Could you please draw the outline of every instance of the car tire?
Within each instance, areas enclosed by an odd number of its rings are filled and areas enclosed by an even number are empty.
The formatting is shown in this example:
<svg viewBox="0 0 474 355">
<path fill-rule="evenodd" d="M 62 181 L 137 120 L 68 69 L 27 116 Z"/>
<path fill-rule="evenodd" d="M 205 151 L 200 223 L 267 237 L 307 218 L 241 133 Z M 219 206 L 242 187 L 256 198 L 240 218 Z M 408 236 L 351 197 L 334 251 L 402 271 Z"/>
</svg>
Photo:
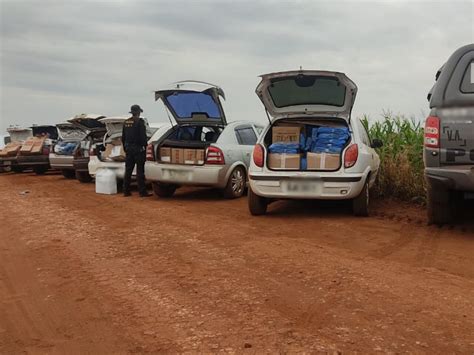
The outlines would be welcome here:
<svg viewBox="0 0 474 355">
<path fill-rule="evenodd" d="M 246 173 L 244 167 L 239 166 L 234 168 L 230 175 L 226 186 L 223 192 L 225 199 L 232 199 L 242 197 L 245 191 L 246 185 Z"/>
<path fill-rule="evenodd" d="M 265 198 L 257 195 L 253 192 L 251 188 L 249 188 L 248 193 L 248 205 L 251 215 L 255 216 L 262 215 L 266 214 L 268 205 L 268 199 Z"/>
<path fill-rule="evenodd" d="M 370 193 L 369 184 L 369 180 L 368 177 L 361 192 L 357 197 L 353 199 L 352 203 L 353 207 L 353 213 L 355 216 L 362 217 L 367 217 L 369 214 Z"/>
<path fill-rule="evenodd" d="M 153 182 L 152 185 L 153 190 L 156 195 L 162 198 L 168 198 L 173 196 L 175 192 L 177 187 L 176 185 L 168 184 L 164 184 L 157 182 Z"/>
<path fill-rule="evenodd" d="M 20 166 L 11 166 L 11 171 L 12 171 L 16 173 L 22 173 L 24 170 L 24 168 Z"/>
<path fill-rule="evenodd" d="M 37 167 L 33 167 L 33 170 L 36 175 L 44 175 L 48 169 L 47 167 L 43 166 L 35 166 Z"/>
<path fill-rule="evenodd" d="M 74 179 L 75 177 L 75 171 L 73 170 L 72 170 L 65 169 L 61 170 L 62 175 L 67 179 Z"/>
<path fill-rule="evenodd" d="M 444 224 L 448 224 L 452 222 L 454 218 L 455 203 L 454 202 L 454 193 L 445 187 L 441 185 L 436 185 L 436 188 L 428 182 L 427 185 L 427 210 L 428 224 L 432 225 L 433 224 L 440 225 Z"/>
<path fill-rule="evenodd" d="M 81 183 L 88 183 L 92 182 L 92 179 L 91 175 L 87 172 L 83 171 L 75 171 L 75 176 L 77 180 Z"/>
</svg>

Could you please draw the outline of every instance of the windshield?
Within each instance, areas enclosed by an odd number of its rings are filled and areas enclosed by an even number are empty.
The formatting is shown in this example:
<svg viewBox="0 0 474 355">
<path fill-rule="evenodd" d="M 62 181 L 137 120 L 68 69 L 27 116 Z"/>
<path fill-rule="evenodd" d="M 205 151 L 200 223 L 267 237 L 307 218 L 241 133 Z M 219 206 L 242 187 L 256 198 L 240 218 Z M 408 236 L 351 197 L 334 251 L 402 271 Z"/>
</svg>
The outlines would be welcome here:
<svg viewBox="0 0 474 355">
<path fill-rule="evenodd" d="M 318 76 L 299 75 L 294 77 L 277 78 L 273 80 L 268 88 L 269 93 L 274 105 L 278 108 L 299 105 L 323 105 L 336 106 L 340 107 L 344 105 L 345 99 L 346 87 L 336 77 Z"/>
<path fill-rule="evenodd" d="M 219 108 L 215 100 L 209 92 L 185 92 L 178 92 L 172 93 L 166 96 L 167 101 L 178 118 L 192 118 L 195 116 L 203 115 L 207 118 L 216 119 L 221 119 L 221 114 Z"/>
</svg>

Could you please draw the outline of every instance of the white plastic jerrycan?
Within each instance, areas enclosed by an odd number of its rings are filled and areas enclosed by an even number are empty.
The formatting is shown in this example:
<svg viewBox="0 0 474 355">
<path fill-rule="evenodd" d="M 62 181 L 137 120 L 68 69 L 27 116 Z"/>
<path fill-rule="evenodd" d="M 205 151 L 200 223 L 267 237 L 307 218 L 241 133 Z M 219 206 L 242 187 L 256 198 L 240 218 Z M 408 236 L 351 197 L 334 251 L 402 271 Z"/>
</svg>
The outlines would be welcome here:
<svg viewBox="0 0 474 355">
<path fill-rule="evenodd" d="M 102 168 L 97 171 L 95 179 L 96 193 L 101 194 L 117 194 L 117 180 L 115 172 L 110 169 Z"/>
</svg>

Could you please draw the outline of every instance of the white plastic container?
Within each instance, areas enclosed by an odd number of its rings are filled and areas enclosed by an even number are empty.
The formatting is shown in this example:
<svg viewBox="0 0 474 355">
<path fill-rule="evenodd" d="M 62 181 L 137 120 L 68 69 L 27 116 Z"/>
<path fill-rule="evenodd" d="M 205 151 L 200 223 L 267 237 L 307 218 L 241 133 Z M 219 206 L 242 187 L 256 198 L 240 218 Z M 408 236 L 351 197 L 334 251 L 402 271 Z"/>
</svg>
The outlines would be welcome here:
<svg viewBox="0 0 474 355">
<path fill-rule="evenodd" d="M 96 172 L 95 181 L 96 189 L 96 193 L 101 194 L 106 194 L 110 195 L 113 194 L 117 194 L 117 181 L 116 174 L 110 169 L 105 168 L 101 168 Z"/>
</svg>

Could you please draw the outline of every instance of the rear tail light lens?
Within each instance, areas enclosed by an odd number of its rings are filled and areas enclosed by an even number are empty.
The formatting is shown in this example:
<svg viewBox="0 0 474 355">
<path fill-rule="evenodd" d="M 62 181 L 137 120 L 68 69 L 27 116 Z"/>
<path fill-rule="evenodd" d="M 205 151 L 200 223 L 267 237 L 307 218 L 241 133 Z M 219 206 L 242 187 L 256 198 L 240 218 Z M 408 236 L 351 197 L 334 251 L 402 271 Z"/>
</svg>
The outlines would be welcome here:
<svg viewBox="0 0 474 355">
<path fill-rule="evenodd" d="M 426 120 L 425 125 L 425 129 L 424 136 L 425 146 L 431 148 L 439 148 L 440 132 L 440 121 L 438 117 L 434 116 L 429 116 Z"/>
<path fill-rule="evenodd" d="M 94 156 L 98 155 L 96 153 L 96 149 L 95 147 L 91 147 L 89 151 L 89 156 Z"/>
<path fill-rule="evenodd" d="M 357 144 L 351 144 L 347 149 L 344 156 L 344 166 L 345 168 L 349 168 L 353 167 L 356 163 L 358 158 L 358 153 L 359 153 Z"/>
<path fill-rule="evenodd" d="M 211 146 L 207 148 L 206 160 L 206 164 L 212 164 L 221 165 L 225 164 L 224 154 L 223 154 L 222 150 L 216 147 L 212 146 Z"/>
<path fill-rule="evenodd" d="M 50 148 L 48 147 L 43 147 L 42 150 L 42 155 L 49 155 L 50 151 Z"/>
<path fill-rule="evenodd" d="M 264 163 L 264 150 L 261 144 L 256 144 L 253 150 L 253 160 L 256 166 L 259 167 L 263 167 Z"/>
<path fill-rule="evenodd" d="M 148 144 L 146 151 L 146 160 L 149 161 L 153 161 L 155 160 L 154 153 L 154 148 L 152 144 Z"/>
</svg>

